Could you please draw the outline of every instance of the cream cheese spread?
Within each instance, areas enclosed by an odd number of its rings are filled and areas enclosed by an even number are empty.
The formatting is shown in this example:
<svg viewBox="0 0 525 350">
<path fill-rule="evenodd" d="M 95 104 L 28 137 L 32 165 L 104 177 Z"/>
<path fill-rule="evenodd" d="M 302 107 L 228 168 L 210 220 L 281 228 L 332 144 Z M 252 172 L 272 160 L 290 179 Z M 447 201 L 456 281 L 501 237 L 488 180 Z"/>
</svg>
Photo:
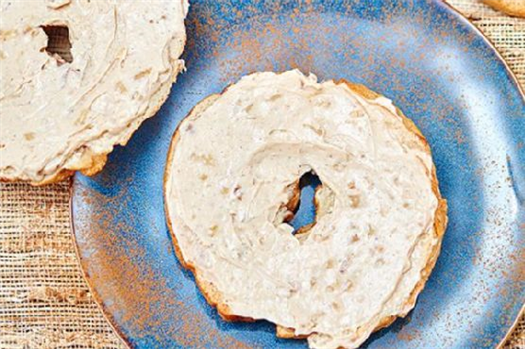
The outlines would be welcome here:
<svg viewBox="0 0 525 350">
<path fill-rule="evenodd" d="M 404 315 L 414 306 L 410 297 L 440 239 L 434 227 L 436 213 L 441 197 L 432 187 L 433 164 L 430 151 L 423 138 L 407 128 L 391 101 L 383 97 L 369 99 L 351 89 L 348 84 L 329 81 L 319 83 L 314 75 L 306 76 L 296 70 L 278 74 L 267 72 L 246 76 L 223 92 L 204 101 L 182 122 L 174 139 L 166 171 L 165 196 L 168 220 L 185 264 L 193 268 L 199 280 L 214 287 L 218 305 L 225 305 L 232 315 L 256 319 L 264 319 L 293 330 L 295 336 L 308 336 L 309 346 L 318 348 L 357 347 L 389 316 Z M 318 205 L 316 222 L 305 234 L 294 235 L 292 226 L 284 221 L 282 211 L 293 195 L 298 179 L 308 171 L 316 172 L 322 183 L 322 189 L 315 194 Z"/>
<path fill-rule="evenodd" d="M 164 101 L 175 78 L 183 68 L 183 61 L 179 59 L 184 47 L 185 39 L 184 19 L 188 9 L 187 0 L 127 1 L 78 0 L 11 1 L 1 0 L 0 5 L 0 61 L 1 75 L 0 98 L 0 178 L 4 180 L 17 180 L 41 183 L 52 181 L 64 170 L 82 170 L 92 172 L 104 164 L 94 164 L 98 156 L 105 156 L 117 144 L 125 144 L 131 135 L 145 119 L 152 116 Z M 69 59 L 61 57 L 60 53 L 50 52 L 48 45 L 58 38 L 50 38 L 45 28 L 58 28 L 67 33 L 70 44 Z"/>
</svg>

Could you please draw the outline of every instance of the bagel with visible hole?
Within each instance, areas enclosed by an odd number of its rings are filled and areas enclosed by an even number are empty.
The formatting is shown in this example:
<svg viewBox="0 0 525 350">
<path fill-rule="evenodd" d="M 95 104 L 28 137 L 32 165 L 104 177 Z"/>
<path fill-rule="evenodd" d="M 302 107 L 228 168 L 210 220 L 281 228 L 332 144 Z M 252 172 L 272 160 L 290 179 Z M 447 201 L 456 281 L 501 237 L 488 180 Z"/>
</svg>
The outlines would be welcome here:
<svg viewBox="0 0 525 350">
<path fill-rule="evenodd" d="M 184 65 L 180 58 L 185 44 L 184 19 L 188 10 L 187 0 L 169 0 L 149 2 L 131 1 L 50 0 L 27 3 L 22 1 L 1 1 L 0 8 L 2 19 L 0 30 L 0 65 L 2 80 L 0 91 L 0 179 L 4 181 L 22 181 L 34 184 L 44 184 L 61 180 L 78 170 L 90 176 L 101 170 L 115 145 L 124 145 L 144 120 L 154 115 L 168 96 L 171 86 Z"/>
<path fill-rule="evenodd" d="M 277 325 L 277 336 L 287 338 L 306 338 L 310 346 L 316 348 L 358 347 L 375 331 L 406 315 L 413 307 L 437 259 L 446 224 L 446 201 L 441 197 L 429 146 L 418 128 L 387 99 L 362 86 L 343 81 L 318 82 L 316 77 L 294 70 L 278 74 L 267 72 L 248 75 L 219 94 L 213 95 L 200 102 L 180 124 L 171 143 L 165 171 L 165 210 L 177 257 L 185 268 L 190 269 L 206 299 L 226 321 L 269 320 Z M 295 232 L 288 222 L 297 205 L 299 192 L 298 179 L 307 172 L 316 172 L 321 182 L 315 193 L 316 221 Z"/>
</svg>

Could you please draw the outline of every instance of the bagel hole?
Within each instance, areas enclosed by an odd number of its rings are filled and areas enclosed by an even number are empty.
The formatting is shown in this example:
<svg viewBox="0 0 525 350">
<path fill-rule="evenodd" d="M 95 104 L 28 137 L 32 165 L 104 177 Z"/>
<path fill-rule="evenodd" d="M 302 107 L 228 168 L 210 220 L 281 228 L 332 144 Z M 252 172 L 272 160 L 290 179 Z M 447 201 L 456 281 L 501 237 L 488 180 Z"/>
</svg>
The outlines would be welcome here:
<svg viewBox="0 0 525 350">
<path fill-rule="evenodd" d="M 316 214 L 317 210 L 314 199 L 316 190 L 322 183 L 313 170 L 302 175 L 299 181 L 300 198 L 294 211 L 294 215 L 291 221 L 289 222 L 294 229 L 293 233 L 294 235 L 304 233 L 310 229 L 316 222 Z"/>
<path fill-rule="evenodd" d="M 72 45 L 69 39 L 69 28 L 64 25 L 43 25 L 41 27 L 47 36 L 48 38 L 47 46 L 43 50 L 50 56 L 57 59 L 58 65 L 61 65 L 65 63 L 70 63 L 73 61 L 73 57 L 71 53 L 71 49 Z"/>
</svg>

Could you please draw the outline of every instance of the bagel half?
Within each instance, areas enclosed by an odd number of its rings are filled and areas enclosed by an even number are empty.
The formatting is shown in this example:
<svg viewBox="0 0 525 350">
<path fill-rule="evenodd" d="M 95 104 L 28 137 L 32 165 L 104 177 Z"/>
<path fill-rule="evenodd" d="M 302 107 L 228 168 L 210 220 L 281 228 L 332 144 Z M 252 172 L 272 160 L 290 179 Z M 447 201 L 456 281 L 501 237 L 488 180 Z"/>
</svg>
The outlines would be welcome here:
<svg viewBox="0 0 525 350">
<path fill-rule="evenodd" d="M 287 338 L 307 338 L 310 346 L 316 348 L 354 348 L 363 343 L 372 332 L 389 325 L 398 317 L 403 317 L 412 309 L 436 262 L 446 225 L 446 202 L 441 196 L 428 144 L 418 128 L 386 99 L 362 86 L 342 81 L 317 82 L 317 77 L 294 70 L 279 74 L 267 72 L 246 76 L 220 94 L 210 96 L 198 104 L 180 124 L 171 143 L 165 173 L 165 210 L 177 257 L 184 267 L 191 270 L 203 295 L 225 320 L 234 321 L 269 320 L 277 325 L 277 336 Z M 322 183 L 315 196 L 316 222 L 295 232 L 287 222 L 297 205 L 299 193 L 298 179 L 308 171 L 316 172 Z"/>
<path fill-rule="evenodd" d="M 36 185 L 59 181 L 78 170 L 89 176 L 101 170 L 114 145 L 125 145 L 133 133 L 144 120 L 154 115 L 168 96 L 172 84 L 185 65 L 180 58 L 185 44 L 184 19 L 188 9 L 187 0 L 129 1 L 50 0 L 27 3 L 22 1 L 1 1 L 0 6 L 2 21 L 0 25 L 0 66 L 2 77 L 0 93 L 0 180 L 29 182 Z"/>
</svg>

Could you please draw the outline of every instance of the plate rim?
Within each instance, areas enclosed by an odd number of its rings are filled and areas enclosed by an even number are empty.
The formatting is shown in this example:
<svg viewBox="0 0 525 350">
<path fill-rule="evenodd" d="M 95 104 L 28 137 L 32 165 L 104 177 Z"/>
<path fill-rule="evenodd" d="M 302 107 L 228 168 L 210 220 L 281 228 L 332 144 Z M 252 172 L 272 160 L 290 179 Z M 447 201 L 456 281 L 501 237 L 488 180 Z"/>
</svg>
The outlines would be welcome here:
<svg viewBox="0 0 525 350">
<path fill-rule="evenodd" d="M 482 38 L 491 50 L 495 53 L 498 60 L 502 63 L 509 74 L 511 79 L 518 90 L 518 91 L 525 102 L 525 87 L 522 87 L 516 75 L 490 38 L 487 36 L 476 26 L 455 8 L 445 0 L 436 0 L 437 3 L 449 10 L 458 17 L 458 19 L 467 25 L 472 30 Z M 520 321 L 525 315 L 525 302 L 521 308 L 509 329 L 501 341 L 497 344 L 496 349 L 502 349 L 509 340 L 514 331 L 517 327 Z"/>
<path fill-rule="evenodd" d="M 93 300 L 96 304 L 101 312 L 104 318 L 120 340 L 124 344 L 129 348 L 133 348 L 132 341 L 125 336 L 123 331 L 119 327 L 112 314 L 108 312 L 104 302 L 101 297 L 97 292 L 85 267 L 87 261 L 83 259 L 80 253 L 80 246 L 76 235 L 74 214 L 75 210 L 73 201 L 76 184 L 79 173 L 77 171 L 69 180 L 69 197 L 68 204 L 70 232 L 73 240 L 74 252 L 82 274 Z M 459 21 L 465 25 L 485 42 L 490 50 L 495 54 L 498 61 L 502 63 L 510 78 L 510 79 L 517 89 L 521 98 L 525 101 L 525 86 L 522 87 L 516 75 L 490 38 L 486 35 L 457 9 L 450 4 L 445 0 L 430 0 L 430 3 L 434 3 L 446 11 L 450 13 Z M 501 350 L 509 340 L 514 331 L 517 327 L 521 318 L 525 316 L 525 305 L 524 303 L 507 332 L 495 348 Z"/>
<path fill-rule="evenodd" d="M 93 300 L 101 312 L 103 317 L 117 336 L 121 342 L 131 349 L 134 348 L 130 340 L 125 336 L 123 331 L 119 327 L 112 314 L 107 310 L 104 302 L 92 283 L 89 273 L 84 265 L 87 263 L 85 259 L 83 259 L 80 253 L 80 246 L 76 235 L 74 213 L 75 211 L 73 202 L 75 187 L 77 172 L 67 181 L 69 182 L 68 186 L 69 198 L 68 203 L 69 209 L 69 223 L 71 235 L 73 240 L 74 252 L 84 280 L 92 297 Z"/>
</svg>

